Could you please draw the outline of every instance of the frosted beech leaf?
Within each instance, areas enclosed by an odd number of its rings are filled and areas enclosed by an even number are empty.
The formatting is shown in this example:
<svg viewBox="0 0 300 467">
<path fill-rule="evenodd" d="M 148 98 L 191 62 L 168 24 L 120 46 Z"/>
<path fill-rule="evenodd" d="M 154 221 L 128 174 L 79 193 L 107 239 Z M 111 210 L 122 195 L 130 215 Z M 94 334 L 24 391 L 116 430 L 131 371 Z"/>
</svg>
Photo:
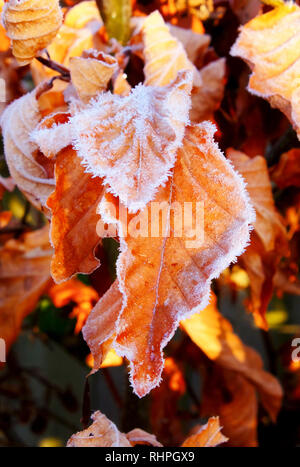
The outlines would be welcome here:
<svg viewBox="0 0 300 467">
<path fill-rule="evenodd" d="M 48 199 L 47 205 L 51 211 L 51 239 L 55 252 L 51 265 L 52 276 L 57 283 L 69 278 L 77 273 L 90 273 L 100 264 L 94 255 L 94 251 L 100 240 L 96 232 L 96 226 L 100 216 L 96 212 L 103 190 L 101 179 L 92 178 L 90 174 L 85 173 L 75 151 L 69 146 L 61 151 L 56 157 L 55 171 L 56 185 L 55 190 Z"/>
<path fill-rule="evenodd" d="M 124 97 L 107 93 L 103 93 L 82 111 L 77 113 L 71 120 L 73 136 L 72 141 L 87 171 L 95 176 L 103 177 L 111 192 L 120 198 L 132 213 L 145 206 L 153 197 L 158 187 L 167 180 L 174 165 L 177 151 L 182 142 L 185 126 L 188 121 L 189 104 L 190 100 L 185 89 L 188 78 L 189 72 L 179 73 L 176 80 L 164 88 L 140 85 L 133 89 L 129 96 Z"/>
<path fill-rule="evenodd" d="M 223 435 L 221 431 L 222 427 L 220 425 L 219 417 L 211 417 L 208 421 L 206 425 L 201 426 L 197 431 L 186 439 L 182 445 L 182 447 L 215 447 L 219 445 L 228 441 L 228 438 Z"/>
<path fill-rule="evenodd" d="M 105 357 L 115 337 L 116 323 L 119 317 L 122 307 L 122 295 L 119 289 L 118 281 L 115 282 L 99 301 L 90 314 L 83 329 L 83 335 L 92 353 L 94 361 L 94 369 L 96 370 L 100 368 Z"/>
<path fill-rule="evenodd" d="M 256 220 L 254 228 L 264 245 L 266 251 L 274 250 L 277 241 L 279 238 L 283 244 L 285 240 L 286 233 L 283 221 L 275 206 L 272 193 L 271 184 L 266 161 L 263 157 L 259 156 L 252 158 L 241 152 L 229 149 L 226 154 L 233 164 L 235 168 L 245 179 L 247 183 L 247 189 L 256 212 Z"/>
<path fill-rule="evenodd" d="M 147 17 L 143 23 L 142 30 L 144 45 L 145 66 L 144 70 L 145 76 L 145 84 L 149 86 L 163 86 L 168 84 L 175 79 L 180 70 L 189 70 L 193 72 L 193 76 L 197 74 L 197 70 L 188 58 L 183 46 L 170 32 L 158 10 Z M 189 92 L 191 89 L 191 82 L 186 84 Z"/>
<path fill-rule="evenodd" d="M 125 227 L 120 220 L 120 231 L 122 250 L 117 266 L 120 288 L 123 294 L 123 309 L 117 325 L 117 336 L 114 344 L 117 351 L 131 361 L 131 377 L 135 392 L 140 396 L 144 395 L 159 383 L 163 364 L 162 350 L 174 333 L 179 321 L 188 315 L 206 306 L 209 296 L 209 289 L 212 278 L 217 277 L 228 264 L 241 254 L 249 239 L 249 225 L 253 222 L 254 216 L 241 178 L 237 175 L 219 150 L 213 139 L 215 127 L 206 122 L 186 129 L 183 147 L 179 149 L 173 175 L 165 186 L 160 188 L 152 206 L 165 210 L 161 229 L 151 233 L 151 229 L 157 229 L 157 219 L 148 218 L 148 206 L 140 215 L 139 221 L 148 225 L 148 236 L 124 235 Z M 181 231 L 177 228 L 183 224 L 175 221 L 172 227 L 174 235 L 169 235 L 171 209 L 178 208 L 183 211 L 186 203 L 194 203 L 194 215 L 200 200 L 203 204 L 204 220 L 198 209 L 196 230 L 192 233 L 189 221 Z M 105 200 L 99 206 L 104 221 L 111 221 L 114 216 L 106 211 L 110 207 Z"/>
<path fill-rule="evenodd" d="M 50 271 L 50 261 L 53 252 L 49 243 L 49 238 L 48 227 L 29 233 L 24 234 L 18 240 L 12 239 L 7 241 L 0 249 L 0 331 L 1 337 L 6 341 L 7 351 L 18 335 L 22 321 L 26 315 L 32 312 L 40 296 L 51 282 Z"/>
<path fill-rule="evenodd" d="M 38 146 L 30 140 L 30 133 L 37 125 L 41 119 L 38 103 L 36 96 L 36 90 L 18 99 L 8 106 L 2 115 L 1 122 L 6 160 L 12 177 L 19 188 L 38 209 L 45 209 L 45 204 L 47 199 L 54 188 L 55 183 L 52 175 L 50 175 L 42 164 L 38 162 Z"/>
<path fill-rule="evenodd" d="M 256 351 L 245 345 L 234 332 L 231 323 L 225 318 L 221 314 L 217 309 L 216 296 L 213 294 L 209 305 L 200 312 L 194 314 L 187 319 L 181 322 L 181 325 L 193 341 L 206 355 L 209 359 L 214 361 L 219 367 L 239 373 L 255 386 L 259 393 L 262 402 L 266 409 L 269 413 L 271 418 L 275 421 L 281 405 L 282 395 L 282 390 L 279 383 L 275 377 L 263 369 L 263 363 L 261 358 Z"/>
<path fill-rule="evenodd" d="M 117 62 L 115 58 L 101 52 L 95 52 L 95 54 L 91 54 L 91 56 L 82 58 L 80 57 L 71 57 L 69 65 L 71 75 L 71 79 L 81 100 L 87 102 L 101 92 L 106 91 L 108 83 L 114 73 L 117 69 Z"/>
<path fill-rule="evenodd" d="M 40 51 L 47 47 L 56 35 L 62 23 L 62 14 L 58 0 L 10 0 L 4 4 L 2 19 L 8 36 L 12 41 L 12 45 L 13 53 L 19 64 L 23 66 L 29 64 Z"/>
<path fill-rule="evenodd" d="M 300 124 L 299 91 L 300 83 L 299 79 L 300 73 L 300 39 L 299 35 L 300 9 L 297 4 L 290 1 L 281 4 L 268 13 L 258 16 L 242 27 L 238 38 L 231 50 L 231 55 L 241 57 L 250 65 L 252 72 L 249 82 L 248 89 L 252 93 L 269 100 L 271 105 L 280 109 L 291 121 L 300 139 Z"/>
<path fill-rule="evenodd" d="M 125 434 L 121 433 L 113 422 L 112 422 L 103 414 L 99 411 L 97 411 L 91 417 L 93 421 L 92 425 L 86 429 L 73 435 L 69 440 L 66 447 L 131 447 L 131 445 L 127 439 Z"/>
</svg>

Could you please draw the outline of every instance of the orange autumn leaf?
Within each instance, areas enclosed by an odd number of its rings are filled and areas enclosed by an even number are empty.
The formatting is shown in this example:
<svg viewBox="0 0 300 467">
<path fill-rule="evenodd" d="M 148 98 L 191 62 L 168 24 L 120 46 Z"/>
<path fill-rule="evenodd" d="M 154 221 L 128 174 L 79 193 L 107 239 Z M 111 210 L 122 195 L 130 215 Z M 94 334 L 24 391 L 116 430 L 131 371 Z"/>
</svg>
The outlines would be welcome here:
<svg viewBox="0 0 300 467">
<path fill-rule="evenodd" d="M 1 212 L 0 213 L 0 229 L 6 227 L 9 223 L 12 218 L 12 214 L 13 215 L 11 211 L 3 211 Z"/>
<path fill-rule="evenodd" d="M 69 146 L 57 155 L 55 169 L 56 186 L 47 203 L 52 215 L 50 236 L 55 252 L 51 264 L 51 274 L 55 281 L 59 283 L 79 273 L 90 273 L 98 267 L 99 261 L 95 256 L 95 250 L 100 240 L 96 232 L 96 226 L 99 219 L 97 212 L 97 207 L 102 196 L 103 190 L 101 179 L 97 178 L 92 178 L 90 174 L 86 173 L 81 165 L 76 152 Z"/>
<path fill-rule="evenodd" d="M 50 263 L 52 252 L 49 242 L 48 226 L 43 229 L 23 234 L 18 240 L 12 239 L 8 240 L 0 249 L 0 335 L 6 341 L 7 351 L 18 335 L 23 320 L 26 315 L 32 312 L 40 296 L 51 282 L 50 273 Z"/>
<path fill-rule="evenodd" d="M 116 322 L 119 316 L 122 305 L 122 296 L 120 292 L 118 283 L 116 280 L 108 291 L 101 298 L 92 311 L 89 316 L 86 324 L 83 329 L 83 335 L 90 348 L 93 358 L 93 368 L 96 370 L 100 368 L 112 345 L 114 338 L 115 328 Z"/>
<path fill-rule="evenodd" d="M 211 417 L 208 421 L 206 425 L 201 426 L 196 433 L 190 436 L 183 442 L 182 447 L 215 447 L 228 441 L 228 438 L 222 434 L 221 429 L 219 417 Z"/>
<path fill-rule="evenodd" d="M 244 344 L 234 332 L 232 326 L 228 320 L 221 315 L 217 308 L 215 295 L 213 295 L 210 304 L 203 310 L 193 315 L 189 318 L 181 322 L 181 325 L 193 341 L 206 355 L 211 360 L 215 362 L 217 366 L 229 371 L 233 371 L 247 379 L 256 388 L 260 395 L 260 399 L 268 412 L 272 420 L 276 420 L 277 415 L 281 405 L 282 394 L 282 390 L 277 379 L 263 369 L 263 364 L 262 360 L 256 351 Z"/>
<path fill-rule="evenodd" d="M 271 184 L 266 161 L 263 157 L 259 156 L 252 158 L 241 152 L 230 149 L 227 152 L 227 156 L 231 161 L 236 169 L 244 178 L 247 183 L 247 189 L 252 203 L 256 211 L 256 221 L 254 225 L 255 231 L 260 238 L 267 252 L 273 250 L 280 244 L 284 245 L 286 241 L 286 232 L 283 220 L 276 208 L 273 198 Z"/>
<path fill-rule="evenodd" d="M 281 155 L 279 162 L 272 168 L 271 173 L 271 177 L 273 181 L 277 184 L 280 189 L 286 188 L 290 186 L 295 186 L 300 188 L 300 148 L 295 148 Z"/>
<path fill-rule="evenodd" d="M 246 360 L 246 354 L 243 343 L 233 331 L 231 324 L 220 314 L 217 308 L 217 298 L 212 292 L 209 304 L 201 311 L 182 321 L 181 326 L 197 346 L 212 360 L 221 360 L 223 365 L 242 365 Z"/>
<path fill-rule="evenodd" d="M 134 221 L 147 225 L 149 237 L 126 236 L 121 243 L 122 249 L 117 266 L 120 285 L 123 296 L 123 307 L 116 312 L 120 316 L 117 322 L 115 347 L 120 354 L 126 356 L 131 362 L 131 376 L 135 391 L 139 396 L 143 396 L 159 383 L 163 365 L 162 349 L 172 336 L 180 319 L 199 308 L 204 308 L 208 299 L 211 278 L 218 276 L 224 268 L 242 252 L 249 239 L 249 225 L 253 220 L 253 213 L 244 190 L 243 182 L 226 161 L 213 139 L 214 127 L 207 123 L 187 128 L 183 146 L 179 151 L 173 175 L 166 186 L 161 187 L 154 201 L 164 208 L 165 214 L 161 231 L 151 238 L 147 207 Z M 204 203 L 204 225 L 200 229 L 200 236 L 191 241 L 191 227 L 187 227 L 182 236 L 166 236 L 169 226 L 168 213 L 174 203 L 194 203 L 200 200 Z M 114 201 L 107 195 L 100 204 L 100 211 L 103 220 L 111 222 L 113 215 L 108 210 Z M 96 334 L 96 326 L 92 325 L 89 318 L 85 328 Z M 107 311 L 99 304 L 98 313 Z M 89 336 L 85 337 L 91 348 Z M 112 333 L 110 320 L 109 337 Z M 103 328 L 98 330 L 103 337 Z M 122 225 L 121 232 L 127 227 Z M 211 176 L 211 184 L 207 182 Z"/>
<path fill-rule="evenodd" d="M 121 199 L 131 212 L 135 212 L 145 206 L 153 197 L 159 186 L 166 182 L 175 161 L 177 150 L 182 141 L 185 126 L 188 121 L 189 97 L 186 91 L 186 84 L 189 80 L 189 73 L 182 72 L 178 74 L 177 79 L 164 88 L 140 85 L 136 86 L 129 95 L 124 97 L 107 93 L 101 94 L 80 112 L 76 112 L 71 121 L 73 137 L 72 142 L 87 171 L 94 176 L 103 177 L 108 186 L 108 190 Z"/>
<path fill-rule="evenodd" d="M 253 315 L 256 325 L 262 329 L 268 330 L 268 324 L 266 318 L 266 311 L 273 294 L 273 288 L 275 277 L 276 269 L 280 259 L 277 251 L 267 252 L 264 247 L 260 239 L 254 231 L 251 236 L 251 242 L 245 253 L 240 257 L 239 261 L 246 271 L 249 277 L 250 287 L 250 298 L 245 302 L 248 309 Z"/>
<path fill-rule="evenodd" d="M 288 255 L 287 235 L 283 220 L 276 208 L 273 198 L 270 178 L 268 172 L 266 161 L 263 157 L 257 156 L 251 159 L 245 154 L 229 148 L 227 155 L 233 164 L 236 170 L 245 178 L 250 198 L 256 211 L 256 221 L 254 225 L 254 231 L 251 237 L 251 244 L 244 254 L 240 259 L 241 264 L 244 266 L 250 278 L 251 298 L 248 302 L 248 307 L 253 314 L 257 325 L 264 329 L 268 328 L 265 316 L 268 304 L 272 296 L 273 288 L 273 278 L 281 257 Z"/>
<path fill-rule="evenodd" d="M 12 48 L 13 54 L 16 58 L 20 66 L 28 65 L 40 51 L 47 47 L 57 34 L 62 22 L 62 14 L 58 0 L 7 0 L 3 9 L 3 22 L 7 35 L 12 41 Z"/>
<path fill-rule="evenodd" d="M 181 42 L 176 39 L 170 32 L 161 15 L 157 11 L 146 17 L 142 25 L 142 29 L 144 45 L 145 66 L 144 70 L 145 76 L 145 84 L 148 86 L 163 86 L 167 85 L 175 79 L 179 71 L 188 70 L 196 74 L 196 68 L 189 60 Z M 186 83 L 187 88 L 189 93 L 191 89 L 191 83 Z"/>
<path fill-rule="evenodd" d="M 142 24 L 142 28 L 144 44 L 145 66 L 144 71 L 147 85 L 152 85 L 161 86 L 165 85 L 174 79 L 179 70 L 188 69 L 193 72 L 193 87 L 191 96 L 192 102 L 190 113 L 190 118 L 192 122 L 199 122 L 210 118 L 221 102 L 224 94 L 225 74 L 225 59 L 220 59 L 210 63 L 204 67 L 199 71 L 192 63 L 196 58 L 199 51 L 205 50 L 208 46 L 210 36 L 197 34 L 178 27 L 167 27 L 159 13 L 155 12 L 147 17 Z"/>
<path fill-rule="evenodd" d="M 42 117 L 40 112 L 39 103 L 36 96 L 37 89 L 16 100 L 8 106 L 2 115 L 1 120 L 2 131 L 6 158 L 10 173 L 16 184 L 34 206 L 47 212 L 45 204 L 55 185 L 53 175 L 49 173 L 38 158 L 38 147 L 30 138 L 31 131 L 35 129 Z"/>
<path fill-rule="evenodd" d="M 204 384 L 202 407 L 202 416 L 208 416 L 211 414 L 218 414 L 223 434 L 229 439 L 225 447 L 255 447 L 258 445 L 257 434 L 257 419 L 258 405 L 255 387 L 251 384 L 241 375 L 230 370 L 219 368 L 216 364 L 208 374 Z"/>
<path fill-rule="evenodd" d="M 75 334 L 79 333 L 85 323 L 88 316 L 92 309 L 94 304 L 98 301 L 99 297 L 98 294 L 93 287 L 87 286 L 77 279 L 70 279 L 69 281 L 54 285 L 50 288 L 48 293 L 55 306 L 58 308 L 65 306 L 73 301 L 76 305 L 69 316 L 71 318 L 76 318 L 77 322 L 75 329 Z"/>
<path fill-rule="evenodd" d="M 242 27 L 237 40 L 231 50 L 231 55 L 241 57 L 250 65 L 252 72 L 249 82 L 248 89 L 252 93 L 269 100 L 271 105 L 280 109 L 291 121 L 300 139 L 300 109 L 299 105 L 300 89 L 299 79 L 300 67 L 300 40 L 297 32 L 299 28 L 300 8 L 296 3 L 282 1 L 272 10 L 262 15 L 258 16 Z"/>
</svg>

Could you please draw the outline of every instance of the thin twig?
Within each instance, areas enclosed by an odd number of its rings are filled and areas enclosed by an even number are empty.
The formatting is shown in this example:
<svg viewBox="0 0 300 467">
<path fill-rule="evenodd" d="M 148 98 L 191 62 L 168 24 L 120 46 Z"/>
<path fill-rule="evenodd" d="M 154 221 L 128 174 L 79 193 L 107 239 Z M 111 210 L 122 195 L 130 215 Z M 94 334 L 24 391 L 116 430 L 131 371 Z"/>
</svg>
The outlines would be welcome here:
<svg viewBox="0 0 300 467">
<path fill-rule="evenodd" d="M 123 401 L 117 389 L 109 371 L 107 368 L 103 368 L 102 370 L 102 374 L 103 374 L 106 380 L 107 384 L 109 388 L 110 389 L 115 401 L 119 408 L 123 408 Z"/>
</svg>

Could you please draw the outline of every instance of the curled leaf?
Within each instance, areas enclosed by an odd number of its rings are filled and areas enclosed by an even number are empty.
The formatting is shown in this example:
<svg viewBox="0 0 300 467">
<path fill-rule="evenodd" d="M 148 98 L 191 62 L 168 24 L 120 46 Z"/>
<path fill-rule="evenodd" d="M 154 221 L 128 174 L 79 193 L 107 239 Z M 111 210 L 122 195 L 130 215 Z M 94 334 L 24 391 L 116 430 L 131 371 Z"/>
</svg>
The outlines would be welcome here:
<svg viewBox="0 0 300 467">
<path fill-rule="evenodd" d="M 224 436 L 221 432 L 222 427 L 220 425 L 219 417 L 212 417 L 208 420 L 207 424 L 200 427 L 195 434 L 192 435 L 187 438 L 182 445 L 182 447 L 215 447 L 219 445 L 228 441 L 228 438 Z"/>
<path fill-rule="evenodd" d="M 12 41 L 13 54 L 21 66 L 29 64 L 41 50 L 47 47 L 57 34 L 62 22 L 62 14 L 58 0 L 9 0 L 5 5 L 3 9 L 3 23 L 8 36 Z"/>
<path fill-rule="evenodd" d="M 41 115 L 35 91 L 25 95 L 8 106 L 2 115 L 1 122 L 6 160 L 12 177 L 19 188 L 31 202 L 34 205 L 39 209 L 46 210 L 45 205 L 47 199 L 54 188 L 55 183 L 53 178 L 41 162 L 38 151 L 37 145 L 30 140 L 30 133 L 38 124 L 41 119 Z"/>
<path fill-rule="evenodd" d="M 144 46 L 145 66 L 144 70 L 145 76 L 145 84 L 149 86 L 165 86 L 175 79 L 179 71 L 189 70 L 196 74 L 196 68 L 189 60 L 182 44 L 171 34 L 160 13 L 157 11 L 147 17 L 143 23 L 142 28 Z M 191 83 L 186 84 L 190 91 Z"/>
<path fill-rule="evenodd" d="M 89 56 L 81 57 L 71 57 L 69 65 L 72 83 L 73 83 L 80 98 L 83 102 L 87 102 L 101 92 L 106 91 L 108 83 L 117 68 L 117 61 L 112 57 L 104 53 L 96 51 Z"/>
</svg>

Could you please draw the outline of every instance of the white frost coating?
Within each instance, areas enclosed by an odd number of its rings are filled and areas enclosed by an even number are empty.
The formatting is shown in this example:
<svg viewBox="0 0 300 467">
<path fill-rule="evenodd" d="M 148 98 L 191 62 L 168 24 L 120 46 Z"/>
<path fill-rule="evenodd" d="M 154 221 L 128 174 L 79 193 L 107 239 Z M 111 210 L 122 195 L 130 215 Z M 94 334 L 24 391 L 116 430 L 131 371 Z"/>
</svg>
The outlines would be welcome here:
<svg viewBox="0 0 300 467">
<path fill-rule="evenodd" d="M 129 96 L 123 97 L 109 93 L 102 94 L 83 110 L 71 117 L 72 135 L 72 142 L 87 171 L 95 176 L 103 177 L 108 185 L 108 190 L 120 199 L 128 208 L 130 212 L 135 212 L 144 207 L 154 196 L 158 187 L 166 182 L 174 165 L 177 151 L 181 144 L 186 126 L 189 122 L 188 116 L 190 105 L 190 98 L 186 89 L 186 84 L 191 78 L 191 71 L 179 73 L 176 80 L 164 88 L 139 85 L 133 89 Z"/>
<path fill-rule="evenodd" d="M 229 230 L 225 231 L 221 239 L 221 244 L 215 245 L 213 250 L 209 249 L 199 253 L 200 257 L 197 257 L 197 268 L 193 267 L 190 272 L 186 269 L 182 272 L 185 283 L 190 283 L 192 279 L 197 281 L 197 285 L 186 285 L 186 294 L 180 302 L 173 304 L 173 316 L 172 325 L 161 341 L 160 350 L 160 372 L 154 380 L 147 375 L 143 381 L 134 382 L 135 369 L 132 363 L 133 359 L 141 361 L 140 350 L 133 345 L 129 346 L 122 346 L 115 342 L 114 347 L 118 354 L 127 358 L 130 363 L 130 381 L 133 388 L 139 397 L 143 396 L 160 383 L 163 366 L 163 349 L 167 344 L 174 334 L 180 321 L 205 308 L 209 301 L 211 281 L 215 278 L 242 254 L 249 243 L 250 232 L 255 221 L 255 213 L 250 201 L 243 178 L 235 171 L 230 161 L 226 160 L 214 141 L 213 136 L 216 130 L 215 126 L 209 122 L 203 122 L 197 126 L 204 129 L 207 133 L 206 144 L 203 149 L 213 152 L 215 157 L 222 160 L 227 166 L 234 188 L 233 192 L 228 192 L 229 197 L 240 197 L 245 207 L 239 218 L 232 223 Z M 116 325 L 117 334 L 122 330 L 120 323 L 127 301 L 125 286 L 126 266 L 134 260 L 120 231 L 121 241 L 121 251 L 117 263 L 117 272 L 120 289 L 123 295 L 123 307 Z M 214 255 L 209 268 L 209 275 L 206 279 L 201 273 L 201 264 L 205 267 L 206 261 L 210 259 L 210 255 Z M 104 221 L 116 223 L 116 219 L 107 214 L 103 205 L 100 211 Z M 222 184 L 221 180 L 217 178 L 214 183 Z M 207 173 L 208 183 L 210 179 L 210 173 Z M 213 182 L 216 175 L 212 175 Z M 196 306 L 189 305 L 196 302 Z M 185 248 L 183 243 L 181 248 Z"/>
<path fill-rule="evenodd" d="M 60 152 L 64 148 L 70 145 L 72 141 L 71 132 L 71 125 L 68 123 L 58 124 L 54 123 L 51 128 L 41 128 L 43 121 L 42 121 L 39 126 L 34 129 L 30 134 L 30 140 L 38 146 L 40 150 L 45 156 L 50 158 L 54 156 Z M 52 116 L 49 116 L 44 119 L 47 120 Z"/>
</svg>

